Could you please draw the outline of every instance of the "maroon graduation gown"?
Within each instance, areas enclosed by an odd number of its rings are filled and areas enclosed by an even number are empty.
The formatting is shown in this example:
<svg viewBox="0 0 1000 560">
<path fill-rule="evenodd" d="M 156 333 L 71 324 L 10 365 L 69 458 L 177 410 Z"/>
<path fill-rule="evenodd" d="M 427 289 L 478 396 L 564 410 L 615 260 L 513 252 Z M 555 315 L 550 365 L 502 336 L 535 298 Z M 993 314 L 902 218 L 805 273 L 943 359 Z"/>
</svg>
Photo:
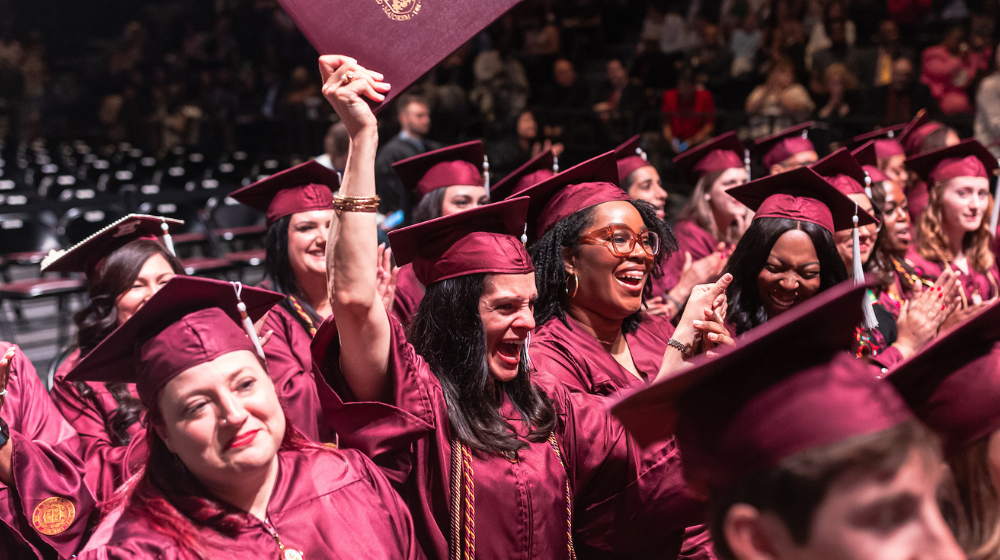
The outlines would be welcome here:
<svg viewBox="0 0 1000 560">
<path fill-rule="evenodd" d="M 312 337 L 306 329 L 281 305 L 277 305 L 269 312 L 265 321 L 264 333 L 271 329 L 274 333 L 264 346 L 264 350 L 269 374 L 274 383 L 286 415 L 297 429 L 308 438 L 314 441 L 332 441 L 333 435 L 329 434 L 321 413 L 312 367 L 310 348 Z"/>
<path fill-rule="evenodd" d="M 80 455 L 86 463 L 86 478 L 88 486 L 93 489 L 101 501 L 107 500 L 127 478 L 136 472 L 145 455 L 144 434 L 141 422 L 137 422 L 128 427 L 127 432 L 131 438 L 131 444 L 127 446 L 117 446 L 113 444 L 106 430 L 107 423 L 119 404 L 102 382 L 86 382 L 95 395 L 93 399 L 82 396 L 73 383 L 66 380 L 66 376 L 81 359 L 80 350 L 75 350 L 57 370 L 50 394 L 55 405 L 80 436 Z M 129 392 L 138 400 L 135 384 L 128 384 Z"/>
<path fill-rule="evenodd" d="M 643 314 L 637 332 L 625 335 L 633 361 L 642 378 L 638 378 L 619 364 L 609 352 L 573 318 L 566 316 L 568 326 L 558 319 L 552 319 L 533 331 L 529 351 L 533 367 L 559 380 L 569 391 L 607 397 L 621 394 L 629 389 L 641 387 L 652 381 L 658 374 L 668 342 L 675 328 L 664 318 Z M 708 537 L 708 530 L 704 527 L 692 527 L 681 555 L 686 558 L 715 558 Z M 692 525 L 704 521 L 699 519 L 691 519 Z M 677 473 L 677 480 L 682 480 L 682 473 Z M 680 496 L 683 501 L 689 500 L 688 496 Z"/>
<path fill-rule="evenodd" d="M 67 558 L 79 549 L 85 538 L 89 518 L 97 503 L 81 476 L 85 466 L 77 456 L 79 441 L 76 433 L 54 406 L 30 361 L 18 350 L 12 362 L 12 377 L 7 387 L 8 393 L 0 415 L 8 425 L 11 438 L 6 445 L 13 445 L 12 453 L 14 488 L 0 483 L 0 560 L 44 559 Z M 5 352 L 10 343 L 0 342 L 0 352 Z"/>
<path fill-rule="evenodd" d="M 400 322 L 404 328 L 408 327 L 424 295 L 426 289 L 416 277 L 411 264 L 407 264 L 400 268 L 397 275 L 397 281 L 392 313 Z"/>
<path fill-rule="evenodd" d="M 689 497 L 680 477 L 680 458 L 671 441 L 642 453 L 595 397 L 570 393 L 555 379 L 542 375 L 537 378 L 552 401 L 559 420 L 554 434 L 566 464 L 565 469 L 548 441 L 527 442 L 523 437 L 527 427 L 506 397 L 498 410 L 528 445 L 513 462 L 502 456 L 474 452 L 476 552 L 480 560 L 507 558 L 545 559 L 568 558 L 566 484 L 569 480 L 574 502 L 574 544 L 633 557 L 674 558 L 681 545 L 676 533 L 704 513 L 702 502 Z M 388 370 L 392 380 L 391 403 L 355 403 L 339 369 L 339 342 L 335 340 L 327 351 L 326 371 L 318 375 L 320 395 L 328 420 L 338 429 L 343 446 L 358 448 L 374 459 L 400 490 L 413 515 L 419 541 L 430 558 L 449 558 L 451 429 L 442 387 L 430 368 L 405 339 L 400 323 L 390 318 L 392 333 Z"/>
<path fill-rule="evenodd" d="M 416 560 L 424 558 L 414 537 L 413 524 L 405 505 L 379 470 L 364 455 L 352 450 L 308 449 L 280 451 L 278 476 L 267 509 L 268 517 L 282 543 L 287 547 L 301 551 L 306 560 L 335 558 L 402 559 Z M 100 525 L 80 555 L 80 560 L 132 559 L 189 560 L 194 556 L 179 548 L 174 540 L 148 525 L 140 512 L 127 506 L 111 513 Z M 280 560 L 279 547 L 260 519 L 248 514 L 246 524 L 235 538 L 225 537 L 209 529 L 202 529 L 204 541 L 225 552 L 224 557 L 245 560 Z"/>
<path fill-rule="evenodd" d="M 994 267 L 985 273 L 979 272 L 969 267 L 969 274 L 964 273 L 956 267 L 951 268 L 958 272 L 962 298 L 965 306 L 973 305 L 973 295 L 978 293 L 984 302 L 997 296 L 1000 291 L 1000 273 L 995 263 Z M 944 269 L 943 263 L 924 258 L 912 246 L 905 260 L 912 263 L 917 275 L 923 279 L 934 282 Z"/>
<path fill-rule="evenodd" d="M 679 283 L 685 260 L 685 252 L 690 252 L 693 262 L 710 255 L 717 250 L 719 242 L 712 234 L 702 228 L 692 219 L 678 221 L 672 229 L 678 244 L 678 249 L 663 265 L 664 276 L 651 279 L 653 290 L 653 297 L 662 296 Z"/>
<path fill-rule="evenodd" d="M 558 378 L 570 391 L 603 396 L 616 395 L 630 388 L 642 386 L 654 379 L 658 373 L 668 342 L 675 328 L 664 318 L 643 314 L 638 330 L 625 336 L 634 364 L 644 379 L 638 378 L 619 364 L 609 352 L 581 325 L 571 317 L 566 317 L 567 325 L 555 317 L 532 331 L 529 353 L 533 368 Z"/>
</svg>

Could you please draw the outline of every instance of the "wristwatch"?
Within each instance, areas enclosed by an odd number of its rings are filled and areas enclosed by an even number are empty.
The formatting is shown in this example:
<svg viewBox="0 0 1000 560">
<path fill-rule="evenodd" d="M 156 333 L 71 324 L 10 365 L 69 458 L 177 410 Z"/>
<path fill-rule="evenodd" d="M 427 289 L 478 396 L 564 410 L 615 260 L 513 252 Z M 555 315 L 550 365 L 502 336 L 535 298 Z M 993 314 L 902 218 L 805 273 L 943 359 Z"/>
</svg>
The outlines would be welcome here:
<svg viewBox="0 0 1000 560">
<path fill-rule="evenodd" d="M 0 417 L 0 449 L 10 440 L 9 428 L 5 421 Z"/>
</svg>

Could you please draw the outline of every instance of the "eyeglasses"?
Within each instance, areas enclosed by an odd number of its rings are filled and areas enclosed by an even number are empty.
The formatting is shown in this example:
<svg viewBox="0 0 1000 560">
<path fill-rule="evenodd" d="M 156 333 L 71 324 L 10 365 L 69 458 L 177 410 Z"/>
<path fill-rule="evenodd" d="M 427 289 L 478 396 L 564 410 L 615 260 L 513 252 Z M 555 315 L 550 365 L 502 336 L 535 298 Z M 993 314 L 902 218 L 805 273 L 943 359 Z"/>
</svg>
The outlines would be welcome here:
<svg viewBox="0 0 1000 560">
<path fill-rule="evenodd" d="M 639 238 L 642 248 L 649 256 L 656 256 L 660 249 L 660 239 L 658 234 L 654 232 L 644 231 L 638 234 L 625 225 L 610 225 L 587 233 L 578 238 L 582 244 L 606 244 L 614 255 L 621 257 L 627 257 L 631 255 Z"/>
</svg>

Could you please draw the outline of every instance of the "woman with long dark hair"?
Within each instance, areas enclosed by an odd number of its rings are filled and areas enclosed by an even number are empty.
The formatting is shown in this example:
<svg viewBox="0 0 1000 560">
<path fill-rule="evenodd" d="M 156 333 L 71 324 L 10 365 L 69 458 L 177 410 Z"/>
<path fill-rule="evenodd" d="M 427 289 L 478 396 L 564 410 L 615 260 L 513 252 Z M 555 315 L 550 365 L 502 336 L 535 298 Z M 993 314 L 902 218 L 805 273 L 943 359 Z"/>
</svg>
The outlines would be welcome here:
<svg viewBox="0 0 1000 560">
<path fill-rule="evenodd" d="M 1000 305 L 994 304 L 980 314 L 938 338 L 919 353 L 893 371 L 888 378 L 902 394 L 918 418 L 941 437 L 955 490 L 948 501 L 949 522 L 957 540 L 970 560 L 985 560 L 1000 557 L 1000 456 L 997 451 L 1000 440 L 1000 326 Z"/>
<path fill-rule="evenodd" d="M 42 270 L 54 272 L 83 272 L 87 276 L 89 303 L 74 316 L 77 328 L 77 347 L 57 370 L 50 393 L 56 406 L 80 435 L 82 457 L 86 460 L 88 481 L 99 497 L 107 497 L 128 478 L 133 469 L 126 463 L 130 446 L 140 445 L 142 432 L 139 422 L 144 412 L 133 385 L 124 383 L 69 382 L 65 377 L 80 360 L 117 327 L 133 315 L 173 277 L 184 273 L 180 262 L 156 236 L 164 234 L 175 221 L 153 216 L 130 215 L 114 223 L 66 251 L 52 254 L 42 263 Z"/>
<path fill-rule="evenodd" d="M 863 304 L 866 308 L 866 321 L 855 329 L 855 357 L 871 359 L 886 370 L 915 353 L 936 335 L 946 318 L 958 305 L 958 288 L 955 275 L 944 274 L 927 290 L 917 287 L 909 300 L 902 304 L 897 315 L 881 312 L 877 293 L 869 293 L 867 302 Z M 872 177 L 844 147 L 814 164 L 812 168 L 841 193 L 855 203 L 859 209 L 879 219 L 883 218 L 871 201 L 879 186 L 870 186 Z M 833 241 L 846 268 L 852 271 L 855 279 L 862 278 L 875 249 L 882 223 L 871 223 L 867 225 L 833 232 Z"/>
<path fill-rule="evenodd" d="M 139 471 L 109 505 L 109 513 L 78 557 L 82 559 L 126 558 L 149 559 L 176 558 L 204 560 L 227 558 L 299 560 L 305 558 L 424 558 L 414 540 L 412 523 L 406 508 L 379 470 L 359 452 L 335 450 L 307 441 L 284 414 L 251 320 L 257 322 L 282 295 L 222 281 L 177 277 L 84 358 L 68 376 L 70 380 L 134 381 L 141 402 L 148 408 L 144 428 L 149 450 Z"/>
<path fill-rule="evenodd" d="M 414 193 L 418 202 L 413 214 L 413 223 L 420 223 L 480 206 L 489 203 L 488 186 L 488 167 L 482 142 L 472 141 L 436 150 L 408 158 L 393 164 L 394 171 L 408 190 Z M 399 269 L 393 306 L 390 311 L 405 327 L 409 325 L 425 291 L 425 287 L 417 279 L 411 267 L 404 266 Z"/>
<path fill-rule="evenodd" d="M 271 310 L 265 321 L 264 332 L 274 332 L 265 347 L 270 373 L 281 399 L 297 428 L 313 441 L 332 441 L 333 434 L 327 433 L 319 408 L 312 371 L 309 349 L 318 326 L 332 313 L 326 291 L 327 281 L 325 264 L 328 234 L 333 212 L 333 192 L 339 188 L 339 175 L 313 160 L 277 173 L 229 194 L 236 200 L 266 214 L 267 234 L 265 263 L 266 279 L 262 287 L 284 294 L 286 298 Z"/>
<path fill-rule="evenodd" d="M 991 194 L 991 181 L 998 167 L 998 163 L 991 153 L 976 140 L 970 139 L 959 144 L 910 158 L 906 163 L 929 184 L 929 203 L 921 218 L 918 242 L 908 255 L 921 277 L 928 280 L 938 277 L 945 269 L 957 272 L 960 288 L 961 304 L 960 309 L 951 320 L 960 321 L 982 308 L 982 304 L 1000 297 L 1000 271 L 991 248 L 993 236 L 989 226 L 994 204 Z"/>
<path fill-rule="evenodd" d="M 693 286 L 716 280 L 728 262 L 728 258 L 752 218 L 750 211 L 741 203 L 727 194 L 726 190 L 750 181 L 749 154 L 734 132 L 730 132 L 713 139 L 674 158 L 674 162 L 694 186 L 688 204 L 683 208 L 673 229 L 679 249 L 665 262 L 663 276 L 652 282 L 654 297 L 646 302 L 651 310 L 661 307 L 669 317 L 680 316 Z"/>
<path fill-rule="evenodd" d="M 754 219 L 732 254 L 726 269 L 734 278 L 727 291 L 729 310 L 728 319 L 736 335 L 742 334 L 848 278 L 847 270 L 840 257 L 833 239 L 834 231 L 851 229 L 856 205 L 808 167 L 794 170 L 756 180 L 727 192 L 756 212 Z M 874 218 L 862 211 L 858 213 L 860 226 L 875 222 Z"/>
<path fill-rule="evenodd" d="M 377 121 L 364 97 L 380 102 L 389 85 L 348 58 L 333 55 L 320 58 L 326 96 L 351 131 L 352 147 L 339 204 L 341 211 L 330 236 L 336 248 L 329 267 L 335 319 L 323 325 L 313 351 L 319 379 L 325 408 L 332 424 L 351 422 L 359 428 L 345 431 L 342 443 L 367 450 L 391 474 L 414 515 L 419 540 L 430 557 L 523 558 L 575 557 L 578 546 L 624 555 L 674 555 L 680 544 L 680 531 L 698 517 L 699 501 L 657 500 L 665 492 L 682 492 L 672 448 L 659 446 L 642 455 L 591 396 L 576 395 L 530 371 L 524 344 L 534 324 L 536 293 L 532 262 L 519 238 L 524 230 L 528 200 L 516 198 L 419 224 L 390 234 L 397 260 L 410 263 L 427 290 L 407 335 L 381 306 L 369 278 L 375 271 L 375 215 L 366 211 L 375 207 L 374 158 L 377 145 Z M 698 300 L 714 301 L 724 289 L 713 285 Z M 636 512 L 625 521 L 615 512 Z"/>
</svg>

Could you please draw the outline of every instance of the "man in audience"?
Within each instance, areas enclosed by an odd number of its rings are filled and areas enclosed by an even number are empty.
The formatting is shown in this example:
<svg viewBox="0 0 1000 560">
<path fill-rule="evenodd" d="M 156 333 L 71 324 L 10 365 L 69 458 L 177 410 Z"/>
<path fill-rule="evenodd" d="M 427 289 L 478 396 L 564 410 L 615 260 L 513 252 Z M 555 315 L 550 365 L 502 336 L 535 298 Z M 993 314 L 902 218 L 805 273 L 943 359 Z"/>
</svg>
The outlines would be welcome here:
<svg viewBox="0 0 1000 560">
<path fill-rule="evenodd" d="M 442 146 L 427 137 L 431 127 L 430 109 L 427 101 L 420 96 L 406 95 L 398 99 L 397 112 L 400 128 L 399 133 L 382 146 L 376 159 L 375 168 L 377 191 L 380 198 L 379 212 L 385 216 L 401 210 L 405 213 L 409 212 L 413 205 L 410 195 L 392 169 L 394 163 L 425 152 L 440 148 Z"/>
</svg>

